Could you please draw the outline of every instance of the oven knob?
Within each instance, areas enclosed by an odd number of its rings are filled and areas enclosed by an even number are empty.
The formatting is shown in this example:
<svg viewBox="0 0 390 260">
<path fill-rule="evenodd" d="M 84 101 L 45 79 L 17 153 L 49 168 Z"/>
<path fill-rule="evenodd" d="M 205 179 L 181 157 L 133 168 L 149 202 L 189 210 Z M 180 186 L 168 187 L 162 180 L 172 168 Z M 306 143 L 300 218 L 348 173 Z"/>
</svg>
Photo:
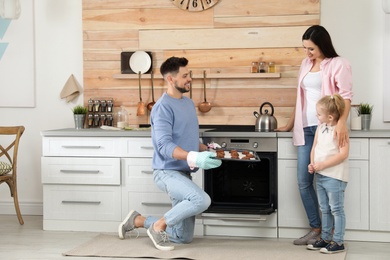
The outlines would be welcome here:
<svg viewBox="0 0 390 260">
<path fill-rule="evenodd" d="M 222 148 L 226 148 L 227 145 L 226 142 L 222 142 L 221 145 Z"/>
<path fill-rule="evenodd" d="M 253 143 L 253 148 L 258 148 L 258 143 L 256 142 Z"/>
</svg>

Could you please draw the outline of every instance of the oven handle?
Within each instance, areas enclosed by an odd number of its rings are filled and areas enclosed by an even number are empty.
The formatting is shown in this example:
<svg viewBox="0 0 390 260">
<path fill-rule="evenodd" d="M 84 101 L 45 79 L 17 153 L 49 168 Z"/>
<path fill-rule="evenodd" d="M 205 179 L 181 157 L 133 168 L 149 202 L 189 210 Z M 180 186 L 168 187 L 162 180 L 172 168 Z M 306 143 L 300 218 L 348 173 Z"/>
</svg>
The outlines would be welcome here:
<svg viewBox="0 0 390 260">
<path fill-rule="evenodd" d="M 267 219 L 265 218 L 250 218 L 228 217 L 218 217 L 202 216 L 203 219 L 213 219 L 227 221 L 267 221 Z"/>
</svg>

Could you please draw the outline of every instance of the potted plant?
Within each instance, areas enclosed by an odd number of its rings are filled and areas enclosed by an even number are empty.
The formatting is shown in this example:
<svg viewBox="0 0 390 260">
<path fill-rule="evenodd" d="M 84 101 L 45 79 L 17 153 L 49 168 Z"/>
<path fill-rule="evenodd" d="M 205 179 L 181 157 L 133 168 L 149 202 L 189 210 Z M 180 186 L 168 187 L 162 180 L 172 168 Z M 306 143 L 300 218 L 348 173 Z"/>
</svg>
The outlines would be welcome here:
<svg viewBox="0 0 390 260">
<path fill-rule="evenodd" d="M 372 116 L 371 116 L 373 109 L 373 105 L 371 105 L 367 103 L 360 103 L 357 109 L 358 116 L 362 117 L 361 118 L 361 120 L 362 130 L 366 131 L 370 129 L 371 119 Z"/>
<path fill-rule="evenodd" d="M 86 116 L 88 109 L 85 107 L 81 105 L 77 105 L 72 109 L 73 115 L 74 113 L 75 128 L 78 129 L 84 128 L 84 125 Z"/>
</svg>

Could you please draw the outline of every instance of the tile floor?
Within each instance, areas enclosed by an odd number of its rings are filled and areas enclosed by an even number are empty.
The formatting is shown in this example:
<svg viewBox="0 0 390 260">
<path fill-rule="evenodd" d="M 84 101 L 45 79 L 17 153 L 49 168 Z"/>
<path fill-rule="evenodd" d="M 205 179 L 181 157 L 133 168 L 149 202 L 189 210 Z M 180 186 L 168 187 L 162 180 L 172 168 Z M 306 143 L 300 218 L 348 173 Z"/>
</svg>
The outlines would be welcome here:
<svg viewBox="0 0 390 260">
<path fill-rule="evenodd" d="M 15 260 L 33 260 L 37 259 L 44 260 L 55 260 L 59 259 L 66 260 L 71 260 L 75 259 L 84 260 L 91 259 L 98 260 L 94 257 L 67 257 L 60 255 L 64 252 L 71 249 L 97 235 L 97 233 L 91 232 L 76 232 L 42 231 L 42 216 L 24 216 L 25 225 L 19 225 L 16 216 L 4 215 L 0 215 L 0 259 Z M 347 241 L 346 246 L 348 250 L 346 260 L 365 260 L 370 259 L 381 260 L 390 259 L 390 243 L 363 242 Z M 104 260 L 112 260 L 115 258 L 104 258 Z"/>
</svg>

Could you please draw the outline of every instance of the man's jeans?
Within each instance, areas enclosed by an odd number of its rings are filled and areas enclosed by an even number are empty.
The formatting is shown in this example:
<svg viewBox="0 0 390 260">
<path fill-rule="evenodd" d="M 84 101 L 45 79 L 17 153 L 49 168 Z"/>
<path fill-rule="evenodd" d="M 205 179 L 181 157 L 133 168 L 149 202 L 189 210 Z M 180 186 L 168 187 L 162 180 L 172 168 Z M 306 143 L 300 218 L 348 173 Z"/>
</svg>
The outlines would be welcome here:
<svg viewBox="0 0 390 260">
<path fill-rule="evenodd" d="M 180 243 L 190 243 L 193 239 L 195 223 L 195 216 L 205 211 L 210 206 L 211 200 L 208 194 L 204 191 L 191 180 L 190 172 L 185 172 L 170 170 L 155 170 L 153 175 L 155 183 L 161 190 L 167 193 L 170 198 L 172 203 L 172 207 L 164 216 L 167 226 L 166 231 L 171 242 Z M 160 218 L 158 217 L 148 216 L 144 223 L 144 227 L 147 229 Z"/>
<path fill-rule="evenodd" d="M 318 195 L 320 207 L 322 214 L 322 233 L 321 237 L 325 240 L 329 241 L 332 240 L 339 244 L 343 244 L 344 242 L 345 227 L 346 223 L 344 208 L 344 196 L 347 183 L 336 179 L 321 175 L 322 174 L 316 174 L 316 184 Z M 331 233 L 334 227 L 334 234 Z"/>
<path fill-rule="evenodd" d="M 298 185 L 301 197 L 302 202 L 306 212 L 309 222 L 310 227 L 315 228 L 321 228 L 321 220 L 317 196 L 314 187 L 313 183 L 314 179 L 314 174 L 310 174 L 308 171 L 308 166 L 310 163 L 310 155 L 312 147 L 317 126 L 312 126 L 310 127 L 305 127 L 304 129 L 305 145 L 296 147 L 298 148 L 298 158 L 297 175 Z"/>
</svg>

